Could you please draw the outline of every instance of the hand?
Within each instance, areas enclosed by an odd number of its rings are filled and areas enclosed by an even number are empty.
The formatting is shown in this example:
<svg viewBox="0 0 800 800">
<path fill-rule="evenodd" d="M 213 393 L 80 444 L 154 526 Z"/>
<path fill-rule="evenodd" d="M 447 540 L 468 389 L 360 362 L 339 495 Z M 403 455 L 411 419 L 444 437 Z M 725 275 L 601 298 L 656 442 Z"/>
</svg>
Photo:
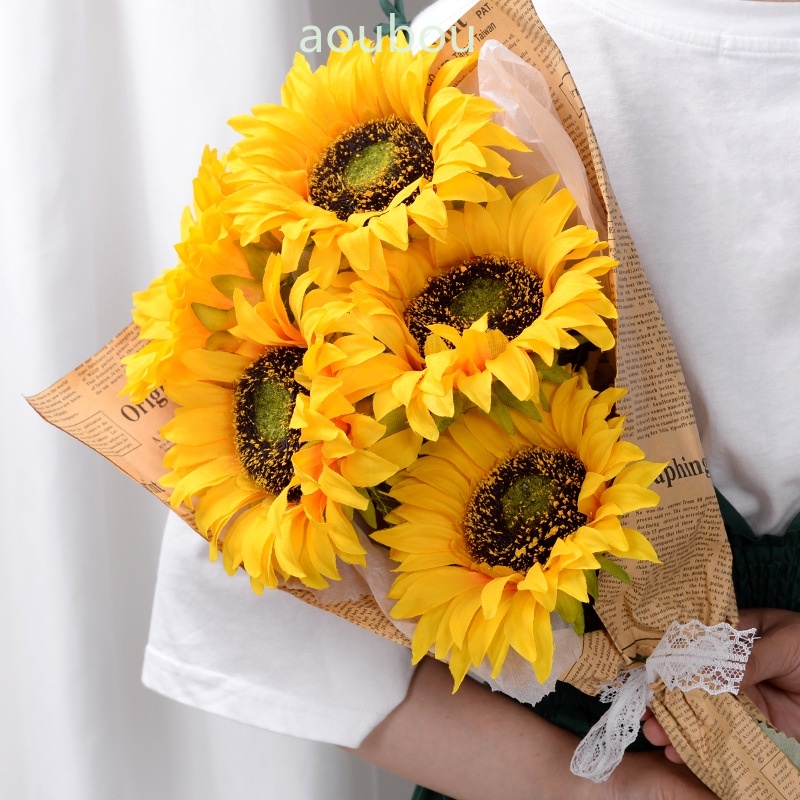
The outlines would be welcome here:
<svg viewBox="0 0 800 800">
<path fill-rule="evenodd" d="M 747 665 L 741 687 L 752 701 L 767 717 L 773 726 L 789 736 L 800 740 L 800 613 L 775 609 L 747 609 L 740 612 L 740 629 L 757 628 L 757 636 L 750 659 Z M 645 716 L 644 734 L 651 743 L 658 746 L 665 746 L 666 758 L 675 763 L 683 763 L 663 729 L 649 711 Z"/>
<path fill-rule="evenodd" d="M 605 795 L 593 795 L 607 797 L 611 800 L 713 800 L 716 796 L 699 781 L 686 766 L 667 762 L 658 752 L 653 751 L 642 753 L 626 753 L 621 763 L 609 778 Z"/>
<path fill-rule="evenodd" d="M 370 762 L 450 796 L 465 800 L 507 797 L 559 800 L 713 800 L 713 795 L 683 766 L 669 763 L 657 752 L 627 754 L 608 780 L 598 785 L 572 774 L 568 768 L 579 738 L 545 721 L 519 703 L 468 678 L 456 694 L 452 694 L 452 678 L 446 664 L 425 657 L 418 666 L 405 700 L 368 735 L 359 748 L 349 751 Z"/>
</svg>

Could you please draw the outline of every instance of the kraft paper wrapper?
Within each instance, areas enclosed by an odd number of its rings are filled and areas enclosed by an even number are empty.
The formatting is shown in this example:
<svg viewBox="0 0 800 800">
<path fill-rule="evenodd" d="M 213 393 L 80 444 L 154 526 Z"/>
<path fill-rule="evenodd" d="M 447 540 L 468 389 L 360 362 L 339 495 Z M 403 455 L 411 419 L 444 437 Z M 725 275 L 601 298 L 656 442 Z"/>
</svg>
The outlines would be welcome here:
<svg viewBox="0 0 800 800">
<path fill-rule="evenodd" d="M 610 288 L 618 310 L 616 382 L 629 390 L 617 407 L 626 417 L 626 438 L 638 444 L 652 461 L 667 461 L 672 467 L 655 487 L 663 500 L 658 508 L 630 514 L 625 521 L 648 537 L 664 563 L 626 562 L 632 584 L 626 588 L 604 573 L 600 574 L 600 599 L 595 607 L 607 630 L 585 635 L 581 657 L 562 678 L 590 695 L 616 676 L 620 668 L 650 653 L 672 621 L 698 619 L 710 626 L 724 620 L 737 626 L 738 616 L 731 576 L 731 553 L 703 456 L 688 393 L 677 356 L 613 194 L 587 115 L 563 57 L 527 0 L 495 0 L 478 4 L 457 21 L 457 46 L 464 47 L 468 26 L 473 26 L 476 47 L 494 38 L 544 74 L 563 126 L 580 154 L 594 197 L 583 198 L 584 216 L 606 213 L 610 254 L 620 262 Z M 118 396 L 126 381 L 120 359 L 141 347 L 136 326 L 130 325 L 91 359 L 28 402 L 45 419 L 91 447 L 166 503 L 169 494 L 156 482 L 163 471 L 161 460 L 168 445 L 157 432 L 171 418 L 174 408 L 159 389 L 137 406 Z M 716 794 L 727 800 L 800 799 L 800 773 L 755 722 L 763 718 L 745 696 L 710 696 L 701 691 L 669 692 L 659 680 L 654 686 L 653 711 L 688 765 Z M 406 646 L 409 640 L 389 621 L 373 597 L 324 603 L 310 590 L 284 588 L 296 596 Z M 447 41 L 436 64 L 457 55 Z M 180 516 L 193 525 L 191 511 L 182 510 Z"/>
</svg>

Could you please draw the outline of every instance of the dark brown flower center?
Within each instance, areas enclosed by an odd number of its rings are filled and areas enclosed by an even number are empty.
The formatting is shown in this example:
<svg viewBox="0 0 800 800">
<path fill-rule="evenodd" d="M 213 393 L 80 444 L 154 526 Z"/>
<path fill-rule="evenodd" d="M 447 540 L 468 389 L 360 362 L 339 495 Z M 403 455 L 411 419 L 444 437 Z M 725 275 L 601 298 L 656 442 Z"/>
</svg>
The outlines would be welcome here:
<svg viewBox="0 0 800 800">
<path fill-rule="evenodd" d="M 503 459 L 477 486 L 467 505 L 464 520 L 464 535 L 469 553 L 476 562 L 508 567 L 523 574 L 535 563 L 546 564 L 555 541 L 572 533 L 586 522 L 586 517 L 578 511 L 578 498 L 586 473 L 581 461 L 568 451 L 553 451 L 533 447 Z"/>
<path fill-rule="evenodd" d="M 385 210 L 397 194 L 410 184 L 422 177 L 432 179 L 434 166 L 432 147 L 425 134 L 415 123 L 392 116 L 356 125 L 339 135 L 324 150 L 310 172 L 308 181 L 309 201 L 336 214 L 339 219 L 346 220 L 352 213 Z M 416 195 L 415 191 L 404 202 L 410 202 Z"/>
<path fill-rule="evenodd" d="M 294 474 L 291 458 L 300 449 L 299 430 L 289 427 L 296 398 L 299 393 L 307 394 L 307 390 L 294 380 L 294 372 L 302 363 L 305 350 L 291 347 L 275 347 L 269 349 L 249 366 L 234 388 L 234 443 L 241 463 L 248 476 L 266 492 L 277 496 L 288 486 Z"/>
<path fill-rule="evenodd" d="M 453 268 L 443 275 L 430 280 L 423 291 L 410 303 L 404 315 L 410 332 L 418 344 L 421 353 L 425 352 L 425 343 L 430 333 L 429 325 L 437 323 L 448 325 L 462 331 L 468 328 L 483 315 L 487 313 L 489 328 L 502 331 L 510 340 L 517 336 L 540 315 L 543 301 L 542 280 L 518 261 L 497 256 L 485 255 L 474 257 Z"/>
</svg>

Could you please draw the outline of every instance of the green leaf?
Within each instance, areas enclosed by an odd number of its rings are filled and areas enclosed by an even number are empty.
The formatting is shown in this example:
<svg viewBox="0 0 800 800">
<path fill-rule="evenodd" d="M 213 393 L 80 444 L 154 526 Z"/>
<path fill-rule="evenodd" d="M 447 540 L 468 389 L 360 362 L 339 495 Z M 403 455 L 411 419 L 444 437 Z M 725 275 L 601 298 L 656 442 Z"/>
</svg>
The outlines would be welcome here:
<svg viewBox="0 0 800 800">
<path fill-rule="evenodd" d="M 583 571 L 586 578 L 587 588 L 587 593 L 596 601 L 599 597 L 597 571 L 588 569 Z"/>
<path fill-rule="evenodd" d="M 547 398 L 541 384 L 540 385 L 540 391 L 539 395 L 540 405 L 543 411 L 550 414 L 551 409 Z"/>
<path fill-rule="evenodd" d="M 357 491 L 369 501 L 366 509 L 358 509 L 357 512 L 359 513 L 371 530 L 377 530 L 377 519 L 376 510 L 369 494 L 368 490 L 360 487 L 355 487 Z"/>
<path fill-rule="evenodd" d="M 240 247 L 246 259 L 251 274 L 255 280 L 260 283 L 263 281 L 267 260 L 272 253 L 276 251 L 280 251 L 280 244 L 275 240 L 275 248 L 270 247 L 271 242 L 266 242 L 266 246 L 260 244 L 250 244 Z"/>
<path fill-rule="evenodd" d="M 404 407 L 400 406 L 387 414 L 378 421 L 386 427 L 385 438 L 409 427 L 406 411 Z"/>
<path fill-rule="evenodd" d="M 575 619 L 582 609 L 582 603 L 572 596 L 560 590 L 557 593 L 555 610 L 563 620 L 570 623 Z"/>
<path fill-rule="evenodd" d="M 543 380 L 558 384 L 562 383 L 574 375 L 574 373 L 560 365 L 557 361 L 551 365 L 547 364 L 538 354 L 531 354 L 531 359 L 537 373 Z M 563 351 L 558 351 L 559 354 Z"/>
<path fill-rule="evenodd" d="M 543 379 L 558 384 L 562 383 L 572 377 L 572 373 L 560 365 L 557 364 L 544 370 L 540 374 Z"/>
<path fill-rule="evenodd" d="M 379 0 L 380 7 L 388 21 L 391 14 L 395 14 L 395 28 L 402 26 L 407 26 L 411 23 L 406 19 L 403 0 Z M 377 37 L 389 35 L 390 31 L 390 27 L 388 23 L 377 23 L 374 29 Z"/>
<path fill-rule="evenodd" d="M 474 403 L 468 400 L 462 392 L 455 391 L 453 396 L 454 404 L 454 412 L 452 417 L 440 417 L 432 415 L 435 423 L 440 433 L 447 429 L 457 418 L 470 409 L 475 407 Z"/>
<path fill-rule="evenodd" d="M 377 486 L 367 488 L 366 491 L 377 517 L 374 528 L 383 527 L 386 516 L 399 505 L 398 501 L 391 497 L 386 490 Z"/>
<path fill-rule="evenodd" d="M 281 300 L 285 310 L 290 320 L 293 324 L 297 324 L 290 304 L 290 297 L 292 288 L 297 279 L 297 274 L 291 274 L 282 280 L 279 288 Z"/>
<path fill-rule="evenodd" d="M 456 391 L 453 396 L 454 404 L 454 417 L 457 417 L 469 410 L 475 407 L 475 404 L 468 400 L 468 399 L 461 391 Z"/>
<path fill-rule="evenodd" d="M 307 244 L 301 252 L 298 261 L 298 265 L 295 271 L 298 275 L 302 273 L 307 272 L 309 267 L 311 257 L 314 247 L 313 241 L 312 243 Z"/>
<path fill-rule="evenodd" d="M 595 554 L 595 557 L 599 564 L 601 569 L 622 582 L 627 585 L 631 585 L 631 579 L 627 572 L 620 566 L 606 557 L 599 554 Z"/>
<path fill-rule="evenodd" d="M 213 332 L 206 341 L 205 349 L 211 351 L 218 351 L 220 350 L 232 353 L 236 351 L 240 343 L 239 339 L 228 332 L 223 330 Z"/>
<path fill-rule="evenodd" d="M 585 621 L 583 604 L 579 600 L 564 592 L 558 590 L 557 595 L 555 610 L 563 620 L 571 624 L 577 635 L 582 636 L 585 630 Z"/>
<path fill-rule="evenodd" d="M 580 637 L 584 636 L 585 630 L 585 615 L 583 606 L 582 605 L 579 613 L 571 624 L 576 634 Z"/>
<path fill-rule="evenodd" d="M 500 382 L 496 382 L 493 388 L 493 393 L 502 402 L 507 406 L 531 419 L 541 422 L 542 418 L 536 404 L 531 401 L 522 401 L 516 398 L 508 388 Z"/>
<path fill-rule="evenodd" d="M 215 275 L 211 277 L 212 283 L 223 295 L 232 300 L 235 289 L 240 289 L 248 302 L 253 306 L 264 299 L 262 284 L 254 280 L 230 274 L 223 275 Z"/>
<path fill-rule="evenodd" d="M 223 330 L 228 330 L 236 324 L 236 318 L 234 309 L 224 310 L 199 303 L 192 303 L 192 309 L 197 318 L 206 329 L 212 332 Z"/>
<path fill-rule="evenodd" d="M 453 417 L 440 417 L 433 415 L 434 422 L 436 426 L 439 433 L 443 433 L 456 419 Z"/>
<path fill-rule="evenodd" d="M 493 421 L 508 435 L 513 435 L 515 430 L 512 417 L 506 405 L 501 402 L 493 392 L 490 409 L 487 415 Z"/>
</svg>

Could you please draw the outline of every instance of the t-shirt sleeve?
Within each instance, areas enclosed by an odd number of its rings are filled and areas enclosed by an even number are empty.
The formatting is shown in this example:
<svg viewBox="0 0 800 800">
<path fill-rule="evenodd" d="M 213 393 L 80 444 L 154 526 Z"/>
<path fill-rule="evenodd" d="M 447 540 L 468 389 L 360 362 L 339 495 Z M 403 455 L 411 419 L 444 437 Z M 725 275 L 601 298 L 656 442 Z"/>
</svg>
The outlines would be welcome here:
<svg viewBox="0 0 800 800">
<path fill-rule="evenodd" d="M 148 688 L 184 704 L 275 732 L 354 748 L 405 696 L 413 672 L 408 649 L 305 603 L 284 592 L 268 590 L 257 597 L 243 573 L 229 577 L 219 563 L 209 563 L 207 543 L 172 513 L 164 533 L 149 638 L 144 660 L 143 681 Z"/>
</svg>

